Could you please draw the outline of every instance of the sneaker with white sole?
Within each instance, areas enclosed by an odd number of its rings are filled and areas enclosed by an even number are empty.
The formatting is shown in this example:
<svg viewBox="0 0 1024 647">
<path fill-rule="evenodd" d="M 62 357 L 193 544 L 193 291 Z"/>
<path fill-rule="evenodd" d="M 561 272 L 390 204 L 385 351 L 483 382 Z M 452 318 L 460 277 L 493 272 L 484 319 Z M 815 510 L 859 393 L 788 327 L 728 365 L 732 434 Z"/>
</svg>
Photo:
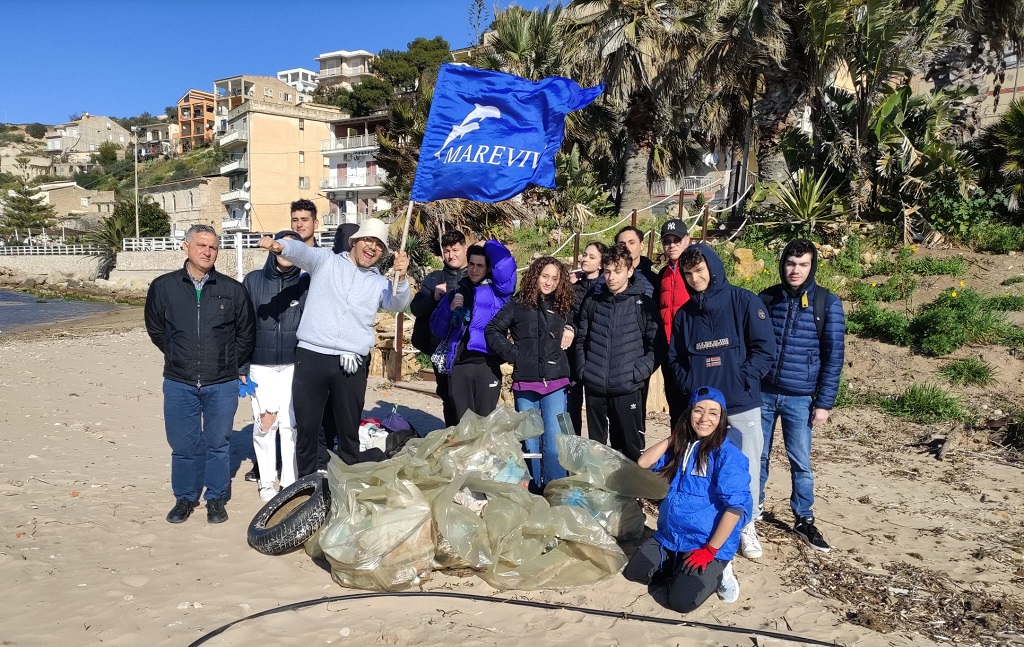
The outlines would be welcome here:
<svg viewBox="0 0 1024 647">
<path fill-rule="evenodd" d="M 758 538 L 754 522 L 750 522 L 742 529 L 740 537 L 740 554 L 744 557 L 750 559 L 757 559 L 761 557 L 763 553 L 762 547 Z"/>
<path fill-rule="evenodd" d="M 268 502 L 274 498 L 277 493 L 272 484 L 268 486 L 261 486 L 259 489 L 259 494 L 261 501 Z"/>
<path fill-rule="evenodd" d="M 798 518 L 794 526 L 794 532 L 808 547 L 823 552 L 830 552 L 830 547 L 816 527 L 814 521 L 813 517 Z"/>
<path fill-rule="evenodd" d="M 725 568 L 722 573 L 717 591 L 718 598 L 727 603 L 734 603 L 738 600 L 740 592 L 739 583 L 733 571 L 731 561 Z"/>
</svg>

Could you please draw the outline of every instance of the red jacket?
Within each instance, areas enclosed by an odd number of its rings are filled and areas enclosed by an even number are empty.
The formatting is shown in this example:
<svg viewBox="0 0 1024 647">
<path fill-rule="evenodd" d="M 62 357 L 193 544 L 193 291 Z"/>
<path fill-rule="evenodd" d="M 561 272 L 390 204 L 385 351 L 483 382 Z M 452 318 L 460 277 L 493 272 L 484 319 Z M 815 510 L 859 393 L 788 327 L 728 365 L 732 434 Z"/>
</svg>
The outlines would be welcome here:
<svg viewBox="0 0 1024 647">
<path fill-rule="evenodd" d="M 676 313 L 689 299 L 689 294 L 682 274 L 679 270 L 677 263 L 669 263 L 659 272 L 659 291 L 658 300 L 660 313 L 667 340 L 671 341 L 671 333 L 673 320 Z"/>
</svg>

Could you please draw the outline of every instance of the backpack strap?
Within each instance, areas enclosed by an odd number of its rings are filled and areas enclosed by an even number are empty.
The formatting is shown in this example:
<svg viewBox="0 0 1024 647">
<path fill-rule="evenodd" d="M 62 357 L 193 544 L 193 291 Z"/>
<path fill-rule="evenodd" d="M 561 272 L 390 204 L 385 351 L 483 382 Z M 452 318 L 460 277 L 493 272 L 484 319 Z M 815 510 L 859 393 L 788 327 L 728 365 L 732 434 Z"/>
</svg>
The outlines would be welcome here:
<svg viewBox="0 0 1024 647">
<path fill-rule="evenodd" d="M 813 312 L 814 320 L 819 340 L 823 339 L 827 310 L 828 298 L 831 294 L 830 290 L 820 285 L 816 285 L 816 289 L 813 306 Z"/>
</svg>

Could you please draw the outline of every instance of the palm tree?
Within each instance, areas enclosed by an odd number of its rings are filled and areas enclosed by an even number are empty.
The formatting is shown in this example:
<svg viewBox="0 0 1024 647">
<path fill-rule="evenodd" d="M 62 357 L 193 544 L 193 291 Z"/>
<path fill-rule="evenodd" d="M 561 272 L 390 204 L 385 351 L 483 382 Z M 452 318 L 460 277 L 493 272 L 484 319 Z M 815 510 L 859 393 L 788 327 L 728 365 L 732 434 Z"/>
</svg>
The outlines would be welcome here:
<svg viewBox="0 0 1024 647">
<path fill-rule="evenodd" d="M 972 144 L 970 149 L 979 169 L 981 185 L 988 190 L 1006 191 L 1009 199 L 1008 206 L 1011 210 L 1017 211 L 1024 200 L 1024 97 L 1013 102 L 1009 108 L 997 122 L 986 128 Z"/>
</svg>

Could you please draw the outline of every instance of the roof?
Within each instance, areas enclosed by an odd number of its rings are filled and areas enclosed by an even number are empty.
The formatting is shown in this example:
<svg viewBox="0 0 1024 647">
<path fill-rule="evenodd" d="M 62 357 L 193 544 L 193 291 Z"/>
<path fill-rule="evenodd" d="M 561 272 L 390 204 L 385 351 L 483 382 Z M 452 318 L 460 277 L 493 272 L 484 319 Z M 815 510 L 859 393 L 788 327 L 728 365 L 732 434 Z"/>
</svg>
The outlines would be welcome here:
<svg viewBox="0 0 1024 647">
<path fill-rule="evenodd" d="M 313 60 L 321 60 L 329 58 L 364 56 L 375 56 L 372 53 L 365 50 L 355 50 L 353 51 L 341 50 L 323 53 Z"/>
<path fill-rule="evenodd" d="M 75 181 L 62 181 L 60 182 L 56 182 L 40 184 L 36 187 L 39 191 L 48 191 L 58 189 L 75 187 L 81 189 Z"/>
<path fill-rule="evenodd" d="M 206 98 L 213 99 L 213 95 L 211 93 L 196 89 L 190 89 L 180 97 L 176 103 L 179 103 L 189 95 L 189 93 L 197 93 L 203 96 L 199 98 Z"/>
</svg>

